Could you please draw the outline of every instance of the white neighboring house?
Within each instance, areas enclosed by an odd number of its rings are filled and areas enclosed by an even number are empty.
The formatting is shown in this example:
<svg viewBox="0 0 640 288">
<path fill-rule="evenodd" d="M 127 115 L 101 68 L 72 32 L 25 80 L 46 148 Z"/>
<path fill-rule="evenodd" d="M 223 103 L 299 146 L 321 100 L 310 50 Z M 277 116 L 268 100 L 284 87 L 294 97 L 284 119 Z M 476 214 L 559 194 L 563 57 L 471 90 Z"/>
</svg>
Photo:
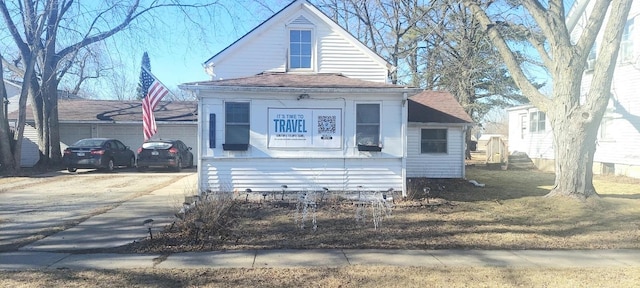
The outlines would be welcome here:
<svg viewBox="0 0 640 288">
<path fill-rule="evenodd" d="M 594 173 L 622 175 L 636 178 L 640 178 L 640 126 L 640 98 L 637 93 L 640 89 L 640 1 L 634 1 L 625 27 L 617 63 L 614 74 L 611 91 L 611 99 L 600 126 L 596 151 L 594 157 Z M 554 152 L 551 127 L 544 114 L 532 106 L 522 106 L 509 109 L 509 151 L 526 152 L 538 167 L 545 170 L 554 170 Z M 589 57 L 586 69 L 583 75 L 582 90 L 584 94 L 589 88 L 591 83 L 593 68 L 601 37 L 598 37 Z M 581 16 L 572 32 L 572 37 L 577 37 L 583 26 L 587 16 Z M 594 4 L 592 0 L 586 7 L 586 11 L 590 11 Z"/>
<path fill-rule="evenodd" d="M 21 167 L 33 167 L 39 160 L 39 149 L 37 143 L 37 130 L 32 125 L 26 124 L 24 128 L 21 150 Z M 21 82 L 5 79 L 4 78 L 5 87 L 7 94 L 7 99 L 8 103 L 6 105 L 7 111 L 7 115 L 18 111 L 20 94 L 21 92 Z M 10 126 L 15 129 L 15 122 L 10 120 Z"/>
<path fill-rule="evenodd" d="M 307 1 L 299 0 L 293 2 L 206 62 L 207 72 L 213 76 L 213 81 L 185 83 L 180 88 L 192 91 L 199 98 L 198 111 L 199 158 L 198 163 L 199 189 L 217 191 L 280 191 L 283 184 L 291 191 L 329 189 L 333 191 L 385 191 L 390 188 L 406 192 L 406 177 L 426 177 L 457 178 L 464 177 L 464 145 L 460 134 L 471 123 L 466 114 L 468 122 L 448 124 L 440 120 L 419 122 L 408 127 L 409 108 L 424 105 L 412 98 L 422 90 L 388 84 L 388 76 L 393 67 Z M 425 159 L 409 161 L 408 155 L 421 154 Z M 447 92 L 447 103 L 459 106 Z M 420 161 L 431 162 L 435 167 L 421 165 Z"/>
</svg>

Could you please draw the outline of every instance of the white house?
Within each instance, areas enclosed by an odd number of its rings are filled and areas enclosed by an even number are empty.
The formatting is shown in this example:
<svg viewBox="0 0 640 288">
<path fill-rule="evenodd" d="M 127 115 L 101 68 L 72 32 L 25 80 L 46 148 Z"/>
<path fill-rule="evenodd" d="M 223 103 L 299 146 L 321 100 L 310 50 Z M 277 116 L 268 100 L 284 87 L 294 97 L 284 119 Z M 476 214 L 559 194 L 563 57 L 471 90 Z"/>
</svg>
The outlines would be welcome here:
<svg viewBox="0 0 640 288">
<path fill-rule="evenodd" d="M 639 147 L 640 139 L 640 98 L 637 93 L 640 89 L 640 28 L 640 2 L 634 0 L 625 28 L 612 83 L 610 103 L 600 126 L 596 151 L 594 157 L 594 173 L 601 173 L 621 175 L 640 178 L 640 151 Z M 509 109 L 509 151 L 526 152 L 539 167 L 546 170 L 554 169 L 554 151 L 551 127 L 543 112 L 538 111 L 534 106 L 522 106 Z M 595 1 L 575 1 L 577 2 L 588 3 L 583 11 L 574 7 L 568 18 L 576 21 L 575 29 L 571 32 L 573 37 L 577 37 L 583 28 L 584 22 L 587 18 L 583 12 L 592 10 Z M 590 54 L 586 69 L 583 75 L 582 90 L 585 94 L 591 84 L 593 66 L 601 40 L 599 36 Z M 579 17 L 571 17 L 572 13 Z"/>
<path fill-rule="evenodd" d="M 463 142 L 460 134 L 471 121 L 468 117 L 461 122 L 443 123 L 446 118 L 426 119 L 407 125 L 411 106 L 420 107 L 427 94 L 413 100 L 421 90 L 388 84 L 388 76 L 393 67 L 307 1 L 299 0 L 293 2 L 204 63 L 213 81 L 186 83 L 180 87 L 192 91 L 198 98 L 198 144 L 199 190 L 228 191 L 279 191 L 284 184 L 291 192 L 305 189 L 320 190 L 323 186 L 334 191 L 385 191 L 389 189 L 406 191 L 406 177 L 432 177 L 455 178 L 464 177 Z M 409 160 L 408 154 L 421 154 L 425 158 Z M 446 93 L 444 102 L 458 104 Z M 434 169 L 429 164 L 447 163 Z M 445 115 L 452 111 L 445 109 Z"/>
</svg>

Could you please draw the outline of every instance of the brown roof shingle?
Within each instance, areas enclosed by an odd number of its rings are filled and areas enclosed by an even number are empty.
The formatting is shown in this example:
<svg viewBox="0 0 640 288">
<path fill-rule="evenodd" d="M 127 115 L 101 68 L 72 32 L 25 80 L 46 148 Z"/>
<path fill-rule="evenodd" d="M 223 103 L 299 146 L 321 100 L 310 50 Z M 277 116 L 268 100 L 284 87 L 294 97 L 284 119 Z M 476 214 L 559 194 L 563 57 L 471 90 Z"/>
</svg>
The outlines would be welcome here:
<svg viewBox="0 0 640 288">
<path fill-rule="evenodd" d="M 385 83 L 374 82 L 350 78 L 341 74 L 327 73 L 311 73 L 307 74 L 287 73 L 279 73 L 262 73 L 254 76 L 219 80 L 185 83 L 184 85 L 221 86 L 258 87 L 284 87 L 307 88 L 403 88 L 403 86 Z"/>
<path fill-rule="evenodd" d="M 416 95 L 409 97 L 408 118 L 408 122 L 433 123 L 473 123 L 472 119 L 464 110 L 451 93 L 440 91 L 424 91 Z"/>
<path fill-rule="evenodd" d="M 66 100 L 60 99 L 58 102 L 58 118 L 62 121 L 113 121 L 117 122 L 130 121 L 142 121 L 142 112 L 141 101 L 96 100 Z M 155 109 L 154 114 L 156 121 L 178 121 L 197 122 L 197 101 L 161 101 Z M 28 120 L 33 120 L 33 115 L 31 111 L 31 106 L 28 106 L 26 116 Z M 9 119 L 16 119 L 18 115 L 16 111 L 9 114 Z"/>
</svg>

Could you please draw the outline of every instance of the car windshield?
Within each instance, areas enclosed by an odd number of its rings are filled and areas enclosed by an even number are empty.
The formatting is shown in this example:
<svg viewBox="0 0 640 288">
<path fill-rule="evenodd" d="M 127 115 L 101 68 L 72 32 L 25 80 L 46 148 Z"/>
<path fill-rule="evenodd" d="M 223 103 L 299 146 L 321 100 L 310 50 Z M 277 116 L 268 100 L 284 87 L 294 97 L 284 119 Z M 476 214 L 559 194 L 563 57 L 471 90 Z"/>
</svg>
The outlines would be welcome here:
<svg viewBox="0 0 640 288">
<path fill-rule="evenodd" d="M 145 149 L 169 149 L 172 145 L 171 143 L 163 142 L 145 142 L 147 143 L 143 143 L 142 148 Z"/>
<path fill-rule="evenodd" d="M 74 143 L 72 146 L 81 147 L 98 147 L 102 145 L 105 141 L 106 140 L 94 139 L 83 139 Z"/>
</svg>

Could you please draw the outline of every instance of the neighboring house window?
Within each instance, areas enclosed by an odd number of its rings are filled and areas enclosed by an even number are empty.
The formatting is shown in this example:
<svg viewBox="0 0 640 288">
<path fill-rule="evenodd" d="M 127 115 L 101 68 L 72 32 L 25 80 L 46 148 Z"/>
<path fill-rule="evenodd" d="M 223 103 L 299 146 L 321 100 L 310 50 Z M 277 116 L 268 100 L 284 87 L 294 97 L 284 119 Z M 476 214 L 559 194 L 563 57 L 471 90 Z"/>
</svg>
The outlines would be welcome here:
<svg viewBox="0 0 640 288">
<path fill-rule="evenodd" d="M 356 144 L 360 146 L 379 146 L 380 134 L 380 104 L 356 104 Z"/>
<path fill-rule="evenodd" d="M 585 70 L 590 71 L 594 69 L 595 65 L 596 58 L 597 52 L 597 43 L 594 42 L 594 43 L 591 49 L 587 58 L 587 61 Z"/>
<path fill-rule="evenodd" d="M 289 41 L 289 69 L 311 69 L 312 51 L 312 30 L 290 30 Z"/>
<path fill-rule="evenodd" d="M 634 51 L 633 39 L 634 23 L 634 19 L 632 18 L 627 21 L 623 31 L 619 57 L 621 62 L 628 62 L 633 61 Z"/>
<path fill-rule="evenodd" d="M 530 132 L 544 132 L 546 129 L 546 116 L 545 112 L 537 111 L 535 112 L 530 113 Z"/>
<path fill-rule="evenodd" d="M 447 153 L 447 129 L 421 129 L 421 153 Z"/>
<path fill-rule="evenodd" d="M 247 150 L 250 137 L 250 106 L 248 102 L 225 102 L 225 143 L 222 148 L 225 150 Z"/>
<path fill-rule="evenodd" d="M 612 127 L 613 119 L 609 117 L 603 117 L 601 121 L 599 132 L 599 138 L 602 140 L 610 140 L 613 138 L 612 135 Z"/>
</svg>

